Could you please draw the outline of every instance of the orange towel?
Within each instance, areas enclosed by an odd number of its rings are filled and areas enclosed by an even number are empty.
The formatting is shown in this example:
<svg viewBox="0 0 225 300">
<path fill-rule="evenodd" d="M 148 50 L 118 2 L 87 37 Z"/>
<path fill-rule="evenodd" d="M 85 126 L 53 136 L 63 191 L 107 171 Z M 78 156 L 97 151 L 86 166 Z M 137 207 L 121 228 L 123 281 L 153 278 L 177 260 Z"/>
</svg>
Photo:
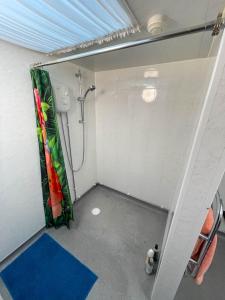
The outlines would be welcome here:
<svg viewBox="0 0 225 300">
<path fill-rule="evenodd" d="M 205 256 L 197 274 L 194 280 L 197 285 L 199 285 L 203 282 L 204 276 L 211 264 L 216 250 L 217 242 L 217 236 L 215 236 Z M 202 228 L 201 233 L 206 235 L 209 234 L 214 222 L 214 220 L 213 211 L 211 207 L 208 212 L 207 216 Z M 204 242 L 203 240 L 199 238 L 197 242 L 193 251 L 192 256 L 193 259 L 197 259 L 200 253 L 202 246 Z"/>
</svg>

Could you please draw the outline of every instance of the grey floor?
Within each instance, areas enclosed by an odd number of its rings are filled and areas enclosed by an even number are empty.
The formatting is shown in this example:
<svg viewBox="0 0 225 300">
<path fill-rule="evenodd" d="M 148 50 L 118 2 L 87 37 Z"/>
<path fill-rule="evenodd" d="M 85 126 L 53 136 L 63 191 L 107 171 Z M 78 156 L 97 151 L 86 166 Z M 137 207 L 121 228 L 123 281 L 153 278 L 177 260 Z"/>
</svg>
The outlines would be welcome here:
<svg viewBox="0 0 225 300">
<path fill-rule="evenodd" d="M 88 299 L 91 300 L 141 300 L 150 299 L 150 294 L 153 283 L 154 277 L 146 275 L 144 268 L 144 261 L 147 249 L 154 246 L 156 242 L 161 244 L 166 223 L 167 214 L 155 208 L 129 198 L 109 189 L 98 186 L 83 197 L 74 207 L 75 213 L 76 221 L 71 224 L 71 229 L 67 230 L 65 227 L 55 230 L 54 228 L 46 231 L 64 247 L 95 272 L 99 278 L 90 293 Z M 96 207 L 100 208 L 102 213 L 97 216 L 93 216 L 90 211 Z M 1 295 L 4 295 L 4 300 L 9 299 L 0 282 Z M 10 259 L 4 263 L 9 263 Z"/>
</svg>

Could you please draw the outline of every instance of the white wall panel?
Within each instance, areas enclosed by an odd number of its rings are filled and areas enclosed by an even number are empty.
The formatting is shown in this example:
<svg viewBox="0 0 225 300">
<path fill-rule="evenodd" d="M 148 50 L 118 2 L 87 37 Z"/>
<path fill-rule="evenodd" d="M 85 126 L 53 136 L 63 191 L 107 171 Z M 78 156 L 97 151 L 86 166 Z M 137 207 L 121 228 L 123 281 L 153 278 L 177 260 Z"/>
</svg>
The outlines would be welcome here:
<svg viewBox="0 0 225 300">
<path fill-rule="evenodd" d="M 44 221 L 42 193 L 40 175 L 39 153 L 36 132 L 36 125 L 31 82 L 29 71 L 29 65 L 35 61 L 43 59 L 43 57 L 33 51 L 29 51 L 13 45 L 0 41 L 0 108 L 0 208 L 0 261 L 24 242 L 44 226 Z"/>
<path fill-rule="evenodd" d="M 1 106 L 0 111 L 0 261 L 12 252 L 42 228 L 45 224 L 44 217 L 40 170 L 38 143 L 36 133 L 36 124 L 31 82 L 29 71 L 30 64 L 46 59 L 43 55 L 0 41 L 0 89 L 1 93 L 0 98 L 0 102 Z M 95 137 L 95 111 L 94 94 L 88 96 L 88 100 L 86 104 L 86 158 L 84 168 L 76 176 L 77 195 L 81 195 L 96 183 L 96 160 Z M 76 65 L 67 63 L 48 68 L 53 85 L 57 82 L 65 84 L 71 88 L 73 93 L 73 98 L 77 98 L 78 90 L 75 80 Z M 80 116 L 80 109 L 77 102 L 73 101 L 69 117 L 71 125 L 71 136 L 73 151 L 73 158 L 76 165 L 81 158 L 81 126 L 77 123 Z M 94 82 L 94 73 L 83 69 L 85 87 Z M 72 177 L 71 173 L 68 167 L 67 159 L 65 159 L 71 194 L 73 198 Z"/>
<path fill-rule="evenodd" d="M 203 93 L 208 81 L 208 71 L 213 59 L 199 59 L 187 61 L 176 62 L 157 65 L 98 72 L 96 74 L 96 123 L 97 151 L 97 174 L 99 182 L 153 204 L 167 208 L 170 208 L 180 175 L 184 167 L 186 157 L 192 136 L 200 111 L 203 99 Z M 150 86 L 155 87 L 157 94 L 156 101 L 149 103 L 144 102 L 142 98 L 142 90 Z"/>
</svg>

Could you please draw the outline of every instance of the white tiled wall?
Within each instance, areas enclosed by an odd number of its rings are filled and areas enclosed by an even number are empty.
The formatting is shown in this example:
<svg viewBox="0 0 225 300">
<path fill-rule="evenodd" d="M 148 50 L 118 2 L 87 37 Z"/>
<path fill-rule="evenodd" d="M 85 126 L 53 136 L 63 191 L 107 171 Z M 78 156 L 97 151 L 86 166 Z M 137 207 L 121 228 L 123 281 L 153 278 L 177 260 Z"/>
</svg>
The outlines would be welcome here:
<svg viewBox="0 0 225 300">
<path fill-rule="evenodd" d="M 96 124 L 97 158 L 97 176 L 99 182 L 143 200 L 170 209 L 178 181 L 184 167 L 192 135 L 199 115 L 204 93 L 208 80 L 209 70 L 213 62 L 211 58 L 161 64 L 159 65 L 105 71 L 96 73 Z M 156 88 L 157 96 L 155 101 L 150 103 L 143 102 L 142 91 L 150 86 Z"/>
</svg>

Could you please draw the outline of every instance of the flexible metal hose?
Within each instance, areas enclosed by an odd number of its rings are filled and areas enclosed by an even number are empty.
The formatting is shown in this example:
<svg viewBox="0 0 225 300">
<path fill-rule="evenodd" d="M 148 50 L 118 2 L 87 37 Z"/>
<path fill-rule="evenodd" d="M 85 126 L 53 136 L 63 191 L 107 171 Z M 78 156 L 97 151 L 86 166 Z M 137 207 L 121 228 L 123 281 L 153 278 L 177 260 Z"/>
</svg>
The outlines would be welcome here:
<svg viewBox="0 0 225 300">
<path fill-rule="evenodd" d="M 70 131 L 69 124 L 68 115 L 66 112 L 67 130 L 67 136 L 69 145 L 67 145 L 65 131 L 63 120 L 62 113 L 60 113 L 60 118 L 62 130 L 63 138 L 65 146 L 66 152 L 67 157 L 71 171 L 75 173 L 80 171 L 84 163 L 85 157 L 85 125 L 83 121 L 82 124 L 82 159 L 80 164 L 78 168 L 77 169 L 73 168 L 72 155 L 71 146 Z"/>
</svg>

